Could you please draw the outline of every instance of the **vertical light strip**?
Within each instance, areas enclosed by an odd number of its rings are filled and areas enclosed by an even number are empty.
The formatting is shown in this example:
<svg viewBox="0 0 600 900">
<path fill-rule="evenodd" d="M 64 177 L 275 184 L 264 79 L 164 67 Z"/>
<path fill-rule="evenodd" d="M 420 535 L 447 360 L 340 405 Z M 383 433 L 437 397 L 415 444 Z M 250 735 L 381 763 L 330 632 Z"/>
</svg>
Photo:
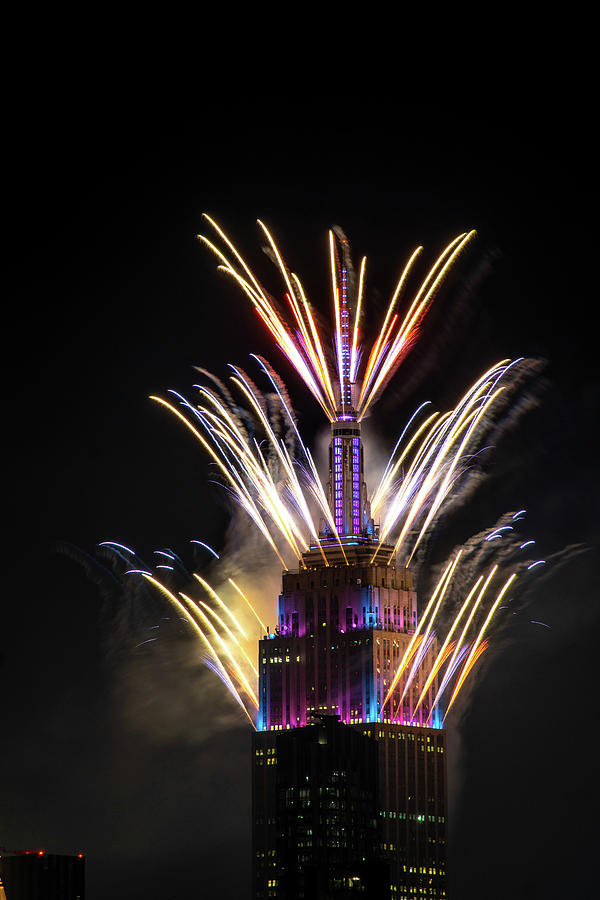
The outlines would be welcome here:
<svg viewBox="0 0 600 900">
<path fill-rule="evenodd" d="M 341 268 L 341 290 L 342 298 L 341 309 L 341 318 L 342 374 L 343 382 L 340 387 L 342 396 L 342 403 L 343 407 L 351 407 L 351 386 L 350 382 L 351 360 L 350 338 L 349 327 L 349 313 L 347 301 L 347 271 L 344 265 Z"/>
</svg>

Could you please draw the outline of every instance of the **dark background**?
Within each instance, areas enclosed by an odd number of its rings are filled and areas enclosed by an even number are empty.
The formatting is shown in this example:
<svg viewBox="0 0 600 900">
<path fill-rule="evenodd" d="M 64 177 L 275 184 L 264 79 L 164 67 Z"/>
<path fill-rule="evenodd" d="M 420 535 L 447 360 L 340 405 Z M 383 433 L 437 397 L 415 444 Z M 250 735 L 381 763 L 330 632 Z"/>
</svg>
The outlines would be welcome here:
<svg viewBox="0 0 600 900">
<path fill-rule="evenodd" d="M 216 270 L 212 259 L 196 240 L 203 210 L 215 216 L 274 288 L 279 279 L 262 255 L 256 216 L 270 224 L 291 267 L 300 274 L 314 303 L 329 313 L 326 228 L 341 224 L 358 255 L 368 255 L 368 303 L 379 313 L 409 252 L 421 242 L 430 261 L 454 234 L 474 226 L 479 232 L 427 319 L 420 344 L 375 411 L 373 419 L 390 450 L 409 413 L 425 398 L 439 408 L 455 402 L 475 376 L 500 358 L 524 355 L 546 359 L 540 402 L 494 450 L 488 480 L 458 517 L 445 521 L 430 550 L 433 566 L 454 543 L 493 523 L 505 510 L 527 508 L 527 537 L 535 537 L 543 557 L 577 544 L 589 549 L 542 575 L 519 619 L 484 657 L 470 692 L 449 723 L 453 900 L 579 896 L 592 880 L 598 797 L 595 683 L 599 634 L 597 280 L 587 206 L 593 184 L 583 120 L 574 111 L 465 118 L 439 108 L 409 109 L 397 117 L 366 108 L 355 128 L 318 112 L 313 102 L 297 102 L 287 120 L 266 112 L 261 96 L 244 108 L 202 103 L 183 114 L 134 102 L 72 103 L 41 95 L 13 131 L 10 185 L 16 201 L 11 220 L 17 275 L 8 305 L 4 355 L 17 357 L 8 371 L 5 444 L 14 456 L 4 467 L 9 532 L 1 620 L 0 845 L 87 853 L 88 898 L 248 898 L 250 871 L 250 733 L 226 697 L 196 665 L 184 635 L 141 646 L 157 608 L 122 614 L 63 548 L 65 542 L 93 555 L 98 541 L 117 540 L 147 555 L 167 545 L 188 558 L 191 537 L 222 544 L 228 515 L 201 451 L 183 429 L 146 398 L 172 387 L 190 395 L 197 364 L 224 375 L 229 361 L 249 366 L 248 352 L 264 352 L 287 381 L 309 444 L 321 426 L 318 410 L 265 337 L 246 300 Z M 492 271 L 464 301 L 461 285 L 488 258 Z"/>
</svg>

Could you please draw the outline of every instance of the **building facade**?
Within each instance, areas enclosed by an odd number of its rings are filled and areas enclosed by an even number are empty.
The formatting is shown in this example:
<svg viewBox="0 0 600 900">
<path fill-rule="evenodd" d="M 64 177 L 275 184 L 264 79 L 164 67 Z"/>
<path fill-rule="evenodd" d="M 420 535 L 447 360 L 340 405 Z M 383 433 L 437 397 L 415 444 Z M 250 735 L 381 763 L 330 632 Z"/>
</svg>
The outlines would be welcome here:
<svg viewBox="0 0 600 900">
<path fill-rule="evenodd" d="M 380 849 L 378 814 L 379 767 L 376 743 L 358 731 L 340 724 L 335 716 L 319 716 L 312 725 L 291 730 L 258 733 L 254 743 L 254 818 L 255 896 L 266 897 L 322 898 L 363 896 L 377 898 L 385 897 L 390 882 L 390 866 Z"/>
<path fill-rule="evenodd" d="M 34 850 L 0 856 L 0 883 L 3 887 L 5 900 L 85 900 L 85 859 L 83 854 L 71 855 L 48 854 L 41 850 Z"/>
<path fill-rule="evenodd" d="M 327 492 L 332 521 L 321 521 L 320 539 L 299 560 L 297 570 L 284 572 L 276 628 L 259 642 L 259 714 L 253 742 L 253 898 L 343 898 L 347 897 L 446 898 L 446 737 L 431 707 L 437 691 L 437 678 L 427 679 L 438 651 L 434 636 L 419 644 L 413 640 L 418 626 L 417 599 L 410 571 L 396 562 L 393 546 L 379 543 L 367 500 L 360 426 L 352 409 L 352 386 L 347 386 L 344 406 L 332 428 Z M 408 654 L 411 661 L 398 679 L 393 678 Z"/>
</svg>

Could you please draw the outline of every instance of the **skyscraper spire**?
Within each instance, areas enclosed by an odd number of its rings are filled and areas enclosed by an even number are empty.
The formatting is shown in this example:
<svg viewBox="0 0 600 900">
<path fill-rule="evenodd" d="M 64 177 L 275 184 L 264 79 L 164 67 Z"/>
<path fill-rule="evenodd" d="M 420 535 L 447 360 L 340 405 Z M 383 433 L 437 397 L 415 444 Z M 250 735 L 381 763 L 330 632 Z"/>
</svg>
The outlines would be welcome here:
<svg viewBox="0 0 600 900">
<path fill-rule="evenodd" d="M 348 411 L 348 415 L 356 415 L 352 405 L 351 366 L 351 354 L 348 297 L 348 272 L 346 266 L 342 263 L 340 267 L 340 278 L 341 302 L 340 306 L 341 324 L 341 346 L 342 358 L 341 363 L 342 383 L 340 387 L 341 402 L 343 415 Z"/>
<path fill-rule="evenodd" d="M 336 393 L 339 399 L 334 420 L 331 424 L 331 441 L 329 451 L 328 497 L 337 532 L 340 537 L 373 537 L 374 532 L 364 475 L 364 455 L 361 438 L 361 428 L 353 401 L 352 344 L 350 322 L 350 292 L 353 287 L 351 275 L 348 243 L 343 233 L 336 229 L 336 240 L 331 232 L 331 246 L 335 310 L 339 316 L 338 368 L 339 380 Z M 321 533 L 326 536 L 330 530 L 328 524 L 321 521 Z"/>
</svg>

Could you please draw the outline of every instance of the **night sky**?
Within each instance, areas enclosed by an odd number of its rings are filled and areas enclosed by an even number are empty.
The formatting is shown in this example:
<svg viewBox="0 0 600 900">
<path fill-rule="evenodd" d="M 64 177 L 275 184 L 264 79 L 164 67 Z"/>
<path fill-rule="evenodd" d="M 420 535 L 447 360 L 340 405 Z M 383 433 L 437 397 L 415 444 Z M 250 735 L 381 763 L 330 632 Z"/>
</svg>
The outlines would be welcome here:
<svg viewBox="0 0 600 900">
<path fill-rule="evenodd" d="M 191 563 L 190 538 L 223 545 L 229 513 L 202 452 L 183 428 L 147 398 L 172 387 L 191 397 L 197 364 L 225 377 L 228 361 L 250 368 L 249 352 L 264 353 L 286 380 L 310 445 L 323 425 L 319 410 L 268 340 L 246 299 L 222 276 L 196 238 L 204 210 L 218 219 L 274 289 L 280 282 L 262 252 L 257 216 L 270 225 L 291 267 L 300 274 L 314 303 L 329 314 L 327 228 L 336 223 L 346 231 L 356 256 L 368 255 L 368 303 L 380 313 L 404 259 L 420 243 L 431 261 L 451 237 L 473 226 L 479 231 L 427 318 L 420 343 L 372 415 L 381 444 L 391 449 L 409 414 L 425 398 L 441 409 L 455 402 L 479 372 L 503 357 L 529 356 L 547 361 L 534 389 L 540 402 L 505 435 L 486 462 L 487 477 L 466 508 L 443 520 L 429 547 L 431 566 L 438 565 L 453 546 L 512 510 L 527 508 L 525 533 L 536 540 L 542 558 L 564 551 L 562 563 L 545 569 L 480 665 L 472 688 L 450 722 L 451 880 L 454 900 L 582 896 L 596 857 L 598 787 L 595 686 L 600 628 L 598 533 L 598 406 L 595 248 L 585 222 L 592 179 L 587 143 L 576 116 L 459 118 L 440 110 L 361 118 L 359 128 L 331 125 L 307 103 L 295 106 L 293 123 L 276 120 L 259 101 L 237 119 L 208 105 L 179 119 L 162 109 L 141 112 L 107 103 L 92 111 L 40 102 L 15 135 L 13 178 L 16 286 L 9 301 L 4 356 L 17 354 L 4 385 L 11 402 L 4 441 L 14 458 L 5 464 L 8 527 L 15 540 L 6 559 L 1 623 L 0 846 L 86 853 L 88 898 L 248 900 L 250 881 L 250 732 L 234 706 L 195 660 L 193 643 L 177 628 L 145 645 L 152 623 L 170 612 L 157 603 L 149 609 L 120 608 L 77 562 L 106 540 L 121 541 L 149 559 L 156 548 L 171 547 Z M 464 281 L 485 269 L 475 288 L 465 295 Z"/>
</svg>

